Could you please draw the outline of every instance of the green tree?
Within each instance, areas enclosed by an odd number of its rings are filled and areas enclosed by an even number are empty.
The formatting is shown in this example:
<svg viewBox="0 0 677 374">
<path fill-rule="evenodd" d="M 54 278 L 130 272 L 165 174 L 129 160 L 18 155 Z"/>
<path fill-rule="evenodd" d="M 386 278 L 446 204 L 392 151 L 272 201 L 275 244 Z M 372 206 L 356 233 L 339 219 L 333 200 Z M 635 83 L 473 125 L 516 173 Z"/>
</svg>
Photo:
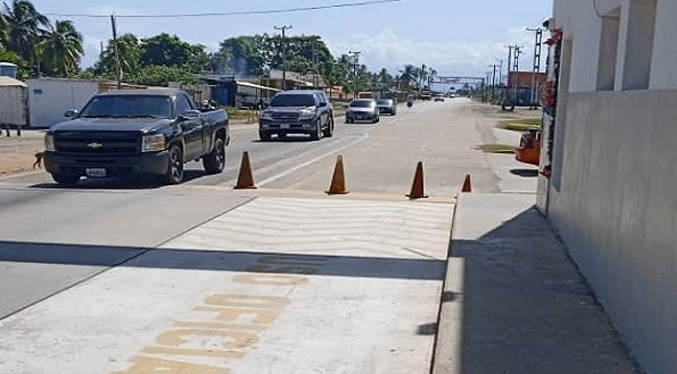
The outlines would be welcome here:
<svg viewBox="0 0 677 374">
<path fill-rule="evenodd" d="M 71 21 L 56 21 L 55 26 L 50 29 L 36 46 L 36 51 L 47 72 L 51 75 L 63 77 L 71 76 L 78 72 L 78 66 L 81 58 L 84 52 L 82 44 L 82 35 L 76 31 Z"/>
<path fill-rule="evenodd" d="M 31 62 L 35 67 L 37 61 L 34 47 L 45 33 L 44 27 L 50 27 L 49 20 L 43 15 L 39 13 L 30 1 L 26 0 L 13 0 L 10 7 L 5 1 L 1 13 L 3 13 L 6 44 L 7 48 L 16 52 L 25 60 Z"/>
<path fill-rule="evenodd" d="M 263 73 L 265 61 L 262 52 L 267 43 L 267 35 L 257 35 L 255 36 L 239 36 L 223 40 L 220 44 L 220 49 L 212 57 L 211 67 L 213 71 L 219 74 L 229 74 L 239 76 L 259 75 Z"/>
<path fill-rule="evenodd" d="M 412 84 L 416 82 L 418 78 L 419 73 L 418 68 L 413 65 L 409 64 L 404 66 L 404 69 L 399 72 L 401 73 L 400 80 L 401 84 L 408 87 L 412 86 Z"/>
<path fill-rule="evenodd" d="M 136 75 L 141 67 L 141 56 L 142 52 L 139 39 L 134 34 L 125 34 L 117 38 L 118 53 L 122 72 L 124 77 Z M 99 57 L 99 61 L 94 66 L 94 72 L 98 75 L 102 75 L 110 78 L 115 77 L 116 70 L 115 45 L 112 39 L 108 41 L 107 47 L 102 52 Z"/>
<path fill-rule="evenodd" d="M 0 52 L 5 51 L 6 48 L 8 44 L 9 32 L 9 26 L 7 21 L 4 15 L 1 10 L 0 12 Z"/>
<path fill-rule="evenodd" d="M 378 73 L 378 77 L 377 79 L 379 84 L 382 89 L 387 89 L 391 87 L 393 82 L 393 76 L 389 74 L 388 70 L 386 68 L 382 68 L 380 72 Z"/>
<path fill-rule="evenodd" d="M 173 67 L 178 66 L 187 66 L 189 63 L 194 52 L 190 44 L 182 40 L 175 35 L 171 35 L 163 33 L 150 38 L 142 39 L 141 44 L 142 53 L 141 58 L 142 65 L 147 67 L 156 65 Z"/>
<path fill-rule="evenodd" d="M 0 61 L 14 63 L 18 68 L 18 78 L 23 80 L 30 76 L 31 68 L 30 64 L 19 56 L 16 52 L 8 50 L 4 50 L 0 47 Z"/>
<path fill-rule="evenodd" d="M 134 83 L 151 86 L 167 86 L 169 82 L 193 83 L 196 81 L 194 76 L 184 67 L 170 66 L 154 65 L 141 68 L 139 72 L 133 76 L 129 78 L 129 81 Z"/>
</svg>

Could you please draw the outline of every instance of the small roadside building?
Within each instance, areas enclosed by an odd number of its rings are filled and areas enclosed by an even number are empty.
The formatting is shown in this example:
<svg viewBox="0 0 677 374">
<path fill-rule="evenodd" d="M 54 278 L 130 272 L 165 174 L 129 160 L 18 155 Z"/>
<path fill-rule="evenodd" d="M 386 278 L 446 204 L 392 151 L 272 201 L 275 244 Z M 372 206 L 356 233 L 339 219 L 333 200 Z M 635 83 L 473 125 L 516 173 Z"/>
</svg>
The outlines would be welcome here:
<svg viewBox="0 0 677 374">
<path fill-rule="evenodd" d="M 5 126 L 7 125 L 24 127 L 27 123 L 27 112 L 26 108 L 27 96 L 27 85 L 23 82 L 7 76 L 0 76 L 0 125 Z"/>
<path fill-rule="evenodd" d="M 264 102 L 268 102 L 276 93 L 282 91 L 280 89 L 253 82 L 251 81 L 261 81 L 257 78 L 237 78 L 230 76 L 206 75 L 200 75 L 198 78 L 200 82 L 208 84 L 211 88 L 211 97 L 218 105 L 235 107 L 240 108 L 249 108 L 254 106 L 261 98 Z"/>
</svg>

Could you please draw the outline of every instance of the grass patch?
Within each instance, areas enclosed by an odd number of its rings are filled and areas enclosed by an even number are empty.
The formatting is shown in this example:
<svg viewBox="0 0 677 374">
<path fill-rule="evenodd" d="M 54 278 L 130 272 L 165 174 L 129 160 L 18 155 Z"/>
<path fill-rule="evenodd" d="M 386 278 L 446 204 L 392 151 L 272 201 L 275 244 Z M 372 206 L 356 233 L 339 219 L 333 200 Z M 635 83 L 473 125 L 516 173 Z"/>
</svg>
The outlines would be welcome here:
<svg viewBox="0 0 677 374">
<path fill-rule="evenodd" d="M 495 127 L 508 130 L 521 132 L 529 130 L 531 128 L 537 127 L 540 128 L 542 123 L 542 118 L 536 118 L 534 119 L 530 119 L 510 120 L 502 121 Z"/>
<path fill-rule="evenodd" d="M 249 110 L 238 109 L 233 107 L 225 107 L 226 110 L 230 119 L 233 120 L 246 120 L 250 118 L 251 114 Z"/>
<path fill-rule="evenodd" d="M 487 144 L 483 144 L 476 147 L 477 150 L 480 150 L 486 153 L 503 154 L 515 154 L 515 146 L 493 143 L 489 143 Z"/>
</svg>

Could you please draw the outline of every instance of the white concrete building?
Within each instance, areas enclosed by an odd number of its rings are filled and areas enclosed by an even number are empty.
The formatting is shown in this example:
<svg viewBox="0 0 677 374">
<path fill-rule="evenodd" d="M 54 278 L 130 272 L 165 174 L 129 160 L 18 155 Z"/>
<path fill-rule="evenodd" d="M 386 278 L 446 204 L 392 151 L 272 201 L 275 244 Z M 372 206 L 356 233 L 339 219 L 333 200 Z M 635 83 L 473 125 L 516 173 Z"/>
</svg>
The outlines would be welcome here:
<svg viewBox="0 0 677 374">
<path fill-rule="evenodd" d="M 677 374 L 677 0 L 555 0 L 551 29 L 561 28 L 563 34 L 557 115 L 552 148 L 552 178 L 540 180 L 539 205 L 559 232 L 624 340 L 645 370 L 652 374 Z"/>
</svg>

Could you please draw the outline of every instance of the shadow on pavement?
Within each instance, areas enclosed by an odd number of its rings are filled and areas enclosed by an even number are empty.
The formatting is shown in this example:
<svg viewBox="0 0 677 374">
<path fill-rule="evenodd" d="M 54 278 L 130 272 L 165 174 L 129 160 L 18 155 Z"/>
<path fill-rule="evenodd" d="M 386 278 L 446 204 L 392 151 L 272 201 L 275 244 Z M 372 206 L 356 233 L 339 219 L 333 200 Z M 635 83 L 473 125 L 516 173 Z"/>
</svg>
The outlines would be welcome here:
<svg viewBox="0 0 677 374">
<path fill-rule="evenodd" d="M 310 262 L 323 260 L 325 264 L 314 274 L 330 276 L 403 279 L 430 280 L 441 280 L 444 272 L 444 261 L 427 259 L 383 258 L 371 257 L 345 256 L 307 255 L 277 253 L 191 250 L 183 249 L 158 249 L 69 244 L 48 244 L 24 242 L 0 241 L 0 261 L 26 263 L 81 265 L 94 266 L 112 266 L 119 265 L 123 267 L 229 271 L 238 272 L 252 272 L 250 267 L 263 256 L 272 256 L 278 258 L 292 257 L 296 261 L 305 261 Z"/>
<path fill-rule="evenodd" d="M 132 176 L 130 177 L 115 177 L 95 179 L 82 178 L 75 186 L 62 186 L 55 183 L 41 183 L 30 185 L 29 188 L 52 189 L 88 189 L 92 190 L 103 189 L 149 190 L 156 189 L 166 186 L 166 185 L 153 176 Z M 185 170 L 183 184 L 206 176 L 208 175 L 202 170 L 194 170 Z"/>
<path fill-rule="evenodd" d="M 623 373 L 639 373 L 594 295 L 544 218 L 534 207 L 519 214 L 476 240 L 454 240 L 450 247 L 450 271 L 454 271 L 457 280 L 449 282 L 449 274 L 442 299 L 443 303 L 433 374 L 518 373 L 580 374 Z"/>
<path fill-rule="evenodd" d="M 510 172 L 511 174 L 527 178 L 536 177 L 538 177 L 539 173 L 540 172 L 536 169 L 511 169 Z"/>
<path fill-rule="evenodd" d="M 0 267 L 12 280 L 12 284 L 0 284 L 0 319 L 23 309 L 115 266 L 130 268 L 204 270 L 255 273 L 300 274 L 298 266 L 284 266 L 284 261 L 322 264 L 312 274 L 316 276 L 327 276 L 427 280 L 439 281 L 443 279 L 445 262 L 440 260 L 363 257 L 351 256 L 329 256 L 276 253 L 186 250 L 182 249 L 160 249 L 68 244 L 46 244 L 26 242 L 0 241 Z M 263 258 L 282 264 L 271 269 L 257 269 L 256 265 Z"/>
</svg>

